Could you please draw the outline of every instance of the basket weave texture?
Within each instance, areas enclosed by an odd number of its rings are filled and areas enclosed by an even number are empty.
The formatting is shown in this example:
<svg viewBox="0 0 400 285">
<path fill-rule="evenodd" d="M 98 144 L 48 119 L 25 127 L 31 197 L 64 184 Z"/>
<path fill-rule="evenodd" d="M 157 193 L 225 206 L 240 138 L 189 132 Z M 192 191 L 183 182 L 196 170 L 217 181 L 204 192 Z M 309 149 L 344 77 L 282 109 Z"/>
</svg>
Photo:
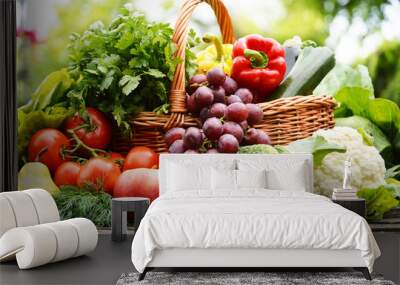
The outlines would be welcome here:
<svg viewBox="0 0 400 285">
<path fill-rule="evenodd" d="M 192 126 L 201 127 L 201 121 L 187 114 L 186 103 L 185 78 L 185 51 L 189 26 L 189 21 L 195 8 L 204 2 L 211 6 L 216 16 L 224 43 L 233 43 L 235 39 L 231 19 L 226 8 L 221 0 L 186 0 L 179 13 L 173 35 L 173 41 L 177 47 L 176 56 L 182 60 L 176 69 L 172 83 L 169 97 L 170 109 L 170 115 L 158 115 L 153 112 L 142 112 L 132 119 L 133 137 L 129 139 L 125 138 L 116 131 L 113 142 L 113 149 L 124 153 L 134 146 L 147 146 L 160 153 L 168 150 L 163 135 L 170 128 L 179 126 L 185 128 Z M 257 104 L 262 108 L 264 115 L 263 122 L 254 127 L 266 131 L 274 144 L 287 144 L 295 140 L 307 137 L 317 130 L 333 127 L 334 123 L 332 113 L 335 104 L 332 98 L 327 96 L 296 96 L 289 98 L 284 98 Z"/>
</svg>

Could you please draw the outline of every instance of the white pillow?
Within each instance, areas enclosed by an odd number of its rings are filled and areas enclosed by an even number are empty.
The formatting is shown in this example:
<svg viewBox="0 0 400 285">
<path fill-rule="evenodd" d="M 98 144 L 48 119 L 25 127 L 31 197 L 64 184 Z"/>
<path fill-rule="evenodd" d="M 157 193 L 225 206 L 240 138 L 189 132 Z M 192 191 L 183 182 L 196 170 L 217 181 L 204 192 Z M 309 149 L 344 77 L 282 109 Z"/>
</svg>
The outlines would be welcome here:
<svg viewBox="0 0 400 285">
<path fill-rule="evenodd" d="M 214 191 L 223 190 L 229 191 L 233 191 L 237 189 L 236 174 L 236 170 L 228 169 L 218 169 L 213 167 L 212 170 L 212 188 Z"/>
<path fill-rule="evenodd" d="M 168 164 L 167 191 L 175 191 L 196 190 L 200 190 L 202 189 L 209 190 L 212 188 L 211 181 L 211 167 L 204 166 L 204 167 L 182 165 L 170 162 Z"/>
<path fill-rule="evenodd" d="M 267 180 L 267 172 L 264 168 L 263 170 L 236 170 L 236 176 L 237 186 L 239 189 L 242 188 L 266 188 L 268 187 Z"/>
<path fill-rule="evenodd" d="M 244 188 L 267 188 L 267 179 L 266 170 L 236 170 L 220 169 L 212 168 L 212 187 L 216 192 L 227 191 L 233 191 L 238 190 Z"/>
<path fill-rule="evenodd" d="M 291 171 L 283 172 L 281 170 L 273 169 L 268 170 L 267 173 L 268 189 L 277 190 L 297 191 L 301 191 L 305 192 L 307 188 L 308 181 L 307 177 L 306 168 L 304 164 L 300 164 L 302 165 L 297 165 L 290 170 Z"/>
<path fill-rule="evenodd" d="M 277 160 L 261 158 L 255 158 L 251 160 L 238 160 L 238 170 L 247 170 L 258 171 L 261 169 L 266 169 L 267 188 L 273 190 L 303 191 L 311 189 L 310 185 L 308 167 L 306 161 L 281 160 Z"/>
</svg>

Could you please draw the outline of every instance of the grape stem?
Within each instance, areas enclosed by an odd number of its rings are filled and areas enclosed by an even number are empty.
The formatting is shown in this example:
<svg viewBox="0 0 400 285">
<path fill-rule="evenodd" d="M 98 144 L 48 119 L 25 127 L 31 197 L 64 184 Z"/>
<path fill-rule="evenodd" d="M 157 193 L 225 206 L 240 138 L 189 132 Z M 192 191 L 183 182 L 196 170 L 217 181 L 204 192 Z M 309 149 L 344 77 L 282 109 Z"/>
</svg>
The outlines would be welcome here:
<svg viewBox="0 0 400 285">
<path fill-rule="evenodd" d="M 201 149 L 205 152 L 207 149 L 212 148 L 214 147 L 213 142 L 207 138 L 203 141 L 201 148 L 200 146 L 200 150 Z"/>
</svg>

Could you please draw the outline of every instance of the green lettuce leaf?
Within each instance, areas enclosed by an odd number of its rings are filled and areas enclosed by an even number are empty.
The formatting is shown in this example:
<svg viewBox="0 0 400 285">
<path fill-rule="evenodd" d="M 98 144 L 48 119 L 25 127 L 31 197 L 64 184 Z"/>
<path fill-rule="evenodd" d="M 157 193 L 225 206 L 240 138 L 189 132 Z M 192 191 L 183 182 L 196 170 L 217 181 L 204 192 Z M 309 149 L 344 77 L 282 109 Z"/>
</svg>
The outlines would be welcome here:
<svg viewBox="0 0 400 285">
<path fill-rule="evenodd" d="M 313 92 L 314 95 L 322 95 L 329 94 L 332 96 L 336 96 L 337 93 L 346 87 L 356 87 L 364 89 L 368 91 L 369 98 L 374 98 L 374 91 L 371 79 L 369 75 L 368 70 L 364 65 L 359 65 L 355 68 L 350 67 L 352 66 L 337 64 L 327 75 L 320 83 Z"/>
<path fill-rule="evenodd" d="M 73 82 L 67 70 L 66 69 L 62 69 L 51 73 L 44 79 L 36 90 L 31 97 L 31 101 L 27 104 L 19 108 L 22 112 L 28 113 L 32 111 L 42 110 L 49 106 L 57 104 L 63 100 L 63 96 L 66 92 L 71 86 Z"/>
<path fill-rule="evenodd" d="M 374 91 L 368 69 L 362 65 L 358 65 L 355 69 L 347 65 L 337 65 L 321 82 L 313 92 L 315 95 L 331 94 L 335 99 L 339 103 L 334 112 L 335 119 L 355 116 L 359 116 L 367 119 L 381 130 L 387 138 L 385 139 L 375 128 L 362 128 L 374 137 L 374 144 L 384 157 L 386 165 L 389 166 L 400 162 L 400 110 L 398 105 L 394 102 L 390 100 L 382 98 L 374 98 Z M 391 143 L 391 147 L 388 148 L 386 139 Z"/>
<path fill-rule="evenodd" d="M 358 87 L 343 87 L 336 93 L 335 97 L 336 101 L 340 103 L 340 106 L 344 106 L 352 112 L 352 114 L 364 117 L 368 117 L 368 106 L 370 99 L 371 94 L 369 89 Z M 338 117 L 336 113 L 335 112 L 335 117 Z"/>
<path fill-rule="evenodd" d="M 309 153 L 313 154 L 313 158 L 314 166 L 320 166 L 324 157 L 328 154 L 332 152 L 340 152 L 342 153 L 346 151 L 345 147 L 332 143 L 328 142 L 324 137 L 320 136 L 312 136 L 307 138 L 295 141 L 291 143 L 284 148 L 291 153 Z"/>
<path fill-rule="evenodd" d="M 357 192 L 357 196 L 366 200 L 367 212 L 367 219 L 370 221 L 378 221 L 382 219 L 384 214 L 393 208 L 399 205 L 399 201 L 395 197 L 392 189 L 386 185 L 383 185 L 375 189 L 363 189 Z"/>
<path fill-rule="evenodd" d="M 352 114 L 366 118 L 380 128 L 387 136 L 391 140 L 395 137 L 400 127 L 400 110 L 397 104 L 387 99 L 379 98 L 370 98 L 370 94 L 367 89 L 356 87 L 344 87 L 336 94 L 335 99 L 339 102 L 341 107 L 344 106 L 352 112 Z M 338 113 L 335 113 L 335 117 L 337 117 Z"/>
<path fill-rule="evenodd" d="M 398 105 L 394 102 L 390 100 L 382 98 L 378 98 L 370 101 L 368 105 L 368 113 L 369 119 L 384 131 L 390 138 L 394 138 L 400 128 L 400 109 Z"/>
</svg>

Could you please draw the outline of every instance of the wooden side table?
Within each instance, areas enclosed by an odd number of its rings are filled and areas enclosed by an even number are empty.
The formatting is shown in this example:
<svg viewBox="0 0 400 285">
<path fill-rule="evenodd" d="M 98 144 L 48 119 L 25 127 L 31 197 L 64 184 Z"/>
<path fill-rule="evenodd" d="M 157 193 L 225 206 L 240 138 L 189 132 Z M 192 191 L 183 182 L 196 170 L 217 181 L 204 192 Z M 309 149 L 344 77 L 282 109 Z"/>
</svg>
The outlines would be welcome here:
<svg viewBox="0 0 400 285">
<path fill-rule="evenodd" d="M 345 208 L 354 212 L 358 214 L 364 218 L 366 218 L 366 204 L 365 199 L 358 198 L 355 198 L 351 199 L 332 199 L 333 202 L 340 205 Z"/>
<path fill-rule="evenodd" d="M 149 198 L 139 197 L 124 197 L 120 198 L 113 198 L 111 203 L 112 213 L 112 241 L 122 241 L 126 239 L 127 233 L 127 212 L 134 212 L 134 226 L 136 231 L 149 206 L 150 202 Z"/>
</svg>

